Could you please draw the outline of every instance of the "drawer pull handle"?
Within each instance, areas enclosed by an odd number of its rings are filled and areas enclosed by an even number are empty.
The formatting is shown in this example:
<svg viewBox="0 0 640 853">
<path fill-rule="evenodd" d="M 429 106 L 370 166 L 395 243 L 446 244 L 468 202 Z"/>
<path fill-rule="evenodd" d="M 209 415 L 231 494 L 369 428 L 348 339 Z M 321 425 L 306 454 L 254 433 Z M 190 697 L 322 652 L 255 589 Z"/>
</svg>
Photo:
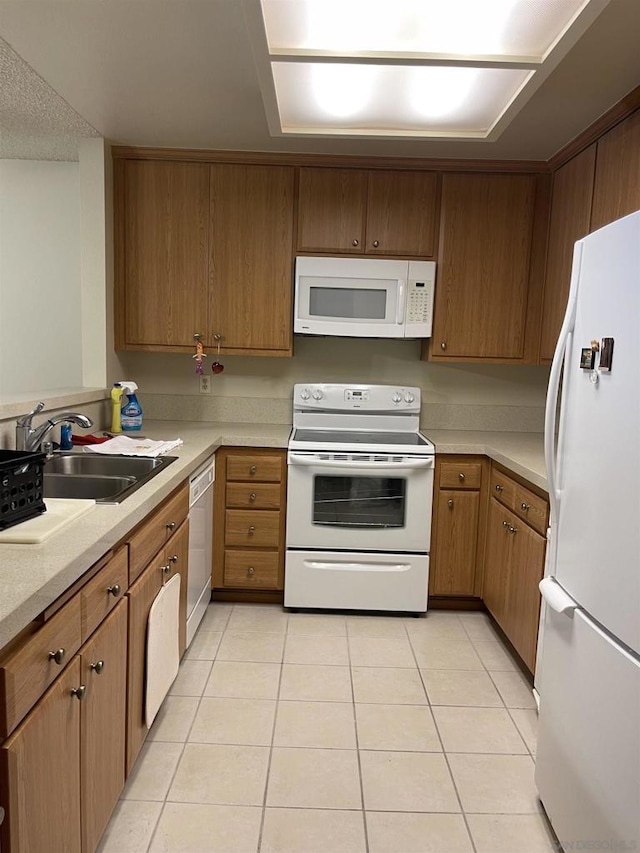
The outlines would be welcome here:
<svg viewBox="0 0 640 853">
<path fill-rule="evenodd" d="M 249 496 L 249 500 L 253 502 L 254 501 L 256 500 L 257 496 L 255 492 L 251 492 Z"/>
<path fill-rule="evenodd" d="M 60 648 L 54 652 L 48 652 L 48 660 L 52 660 L 59 665 L 63 663 L 66 654 L 66 650 L 64 648 Z"/>
<path fill-rule="evenodd" d="M 160 567 L 161 571 L 165 574 L 167 574 L 171 572 L 171 565 L 165 565 Z"/>
<path fill-rule="evenodd" d="M 112 585 L 107 588 L 107 593 L 112 595 L 116 598 L 120 596 L 121 592 L 121 587 L 118 583 Z"/>
<path fill-rule="evenodd" d="M 447 502 L 449 509 L 453 509 L 454 505 L 454 503 L 453 499 L 449 499 Z"/>
<path fill-rule="evenodd" d="M 504 488 L 502 485 L 498 484 L 495 485 L 495 489 L 497 492 L 501 492 L 505 489 Z"/>
<path fill-rule="evenodd" d="M 251 465 L 249 469 L 250 474 L 255 474 L 257 471 L 257 466 L 255 465 Z"/>
<path fill-rule="evenodd" d="M 252 526 L 249 527 L 248 530 L 249 535 L 253 535 L 255 532 L 256 527 L 252 525 Z"/>
<path fill-rule="evenodd" d="M 90 669 L 94 671 L 98 675 L 100 675 L 104 668 L 104 661 L 102 660 L 97 661 L 97 662 L 90 664 Z"/>
<path fill-rule="evenodd" d="M 255 572 L 255 571 L 254 567 L 250 566 L 249 568 L 248 566 L 247 572 L 248 576 L 253 576 Z"/>
<path fill-rule="evenodd" d="M 378 240 L 374 240 L 373 242 L 373 246 L 374 248 L 378 248 L 379 246 L 379 242 Z"/>
<path fill-rule="evenodd" d="M 175 529 L 176 525 L 176 523 L 174 522 L 169 522 L 171 523 L 167 523 L 166 526 L 167 530 L 172 531 Z"/>
<path fill-rule="evenodd" d="M 175 565 L 178 561 L 178 559 L 179 559 L 177 554 L 171 555 L 168 559 L 170 563 Z"/>
<path fill-rule="evenodd" d="M 509 525 L 509 532 L 510 534 L 514 534 L 517 533 L 518 529 L 515 527 L 511 525 Z"/>
<path fill-rule="evenodd" d="M 445 351 L 447 347 L 447 346 L 446 342 L 441 342 L 440 347 L 442 351 Z"/>
<path fill-rule="evenodd" d="M 465 480 L 465 474 L 463 473 L 459 473 L 458 476 L 459 481 L 462 482 Z"/>
<path fill-rule="evenodd" d="M 522 502 L 521 505 L 521 509 L 526 512 L 527 511 L 530 509 L 530 505 L 524 502 Z"/>
<path fill-rule="evenodd" d="M 353 239 L 352 241 L 352 245 L 353 247 L 357 247 L 359 244 L 359 240 L 357 239 Z"/>
<path fill-rule="evenodd" d="M 86 685 L 82 685 L 77 688 L 73 688 L 70 690 L 70 694 L 76 697 L 80 702 L 84 699 L 86 692 Z"/>
</svg>

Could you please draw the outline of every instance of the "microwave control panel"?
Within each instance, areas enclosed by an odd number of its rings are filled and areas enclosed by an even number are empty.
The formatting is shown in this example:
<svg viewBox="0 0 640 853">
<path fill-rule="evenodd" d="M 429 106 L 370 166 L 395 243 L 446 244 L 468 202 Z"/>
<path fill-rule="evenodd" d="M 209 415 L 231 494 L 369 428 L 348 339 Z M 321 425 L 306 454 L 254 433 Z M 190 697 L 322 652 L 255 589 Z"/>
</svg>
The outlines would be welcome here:
<svg viewBox="0 0 640 853">
<path fill-rule="evenodd" d="M 405 319 L 405 337 L 427 337 L 431 336 L 432 324 L 435 281 L 435 262 L 409 262 L 409 277 L 407 283 L 407 289 Z"/>
</svg>

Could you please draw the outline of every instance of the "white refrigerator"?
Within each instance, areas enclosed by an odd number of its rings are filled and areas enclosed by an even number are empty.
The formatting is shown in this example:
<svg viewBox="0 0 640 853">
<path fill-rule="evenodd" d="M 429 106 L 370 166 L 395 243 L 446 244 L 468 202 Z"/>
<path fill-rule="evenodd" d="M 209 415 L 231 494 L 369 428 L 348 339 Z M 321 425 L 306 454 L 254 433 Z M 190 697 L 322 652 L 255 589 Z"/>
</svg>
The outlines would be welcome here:
<svg viewBox="0 0 640 853">
<path fill-rule="evenodd" d="M 563 849 L 640 850 L 640 211 L 611 224 L 576 243 L 568 308 L 551 370 L 547 403 L 545 450 L 550 493 L 551 515 L 546 575 L 540 586 L 543 597 L 536 686 L 541 698 L 535 780 L 543 804 Z M 556 420 L 559 386 L 561 407 Z"/>
</svg>

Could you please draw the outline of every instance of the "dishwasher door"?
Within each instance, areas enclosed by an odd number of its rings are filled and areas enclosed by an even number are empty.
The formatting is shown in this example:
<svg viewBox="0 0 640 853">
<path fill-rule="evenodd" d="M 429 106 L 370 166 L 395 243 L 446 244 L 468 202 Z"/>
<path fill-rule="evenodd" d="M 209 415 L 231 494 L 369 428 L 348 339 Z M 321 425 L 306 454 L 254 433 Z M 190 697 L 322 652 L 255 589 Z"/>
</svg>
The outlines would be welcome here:
<svg viewBox="0 0 640 853">
<path fill-rule="evenodd" d="M 187 618 L 186 643 L 188 648 L 208 607 L 211 594 L 211 583 L 213 528 L 214 458 L 212 457 L 190 477 L 189 544 L 189 556 L 187 588 Z"/>
</svg>

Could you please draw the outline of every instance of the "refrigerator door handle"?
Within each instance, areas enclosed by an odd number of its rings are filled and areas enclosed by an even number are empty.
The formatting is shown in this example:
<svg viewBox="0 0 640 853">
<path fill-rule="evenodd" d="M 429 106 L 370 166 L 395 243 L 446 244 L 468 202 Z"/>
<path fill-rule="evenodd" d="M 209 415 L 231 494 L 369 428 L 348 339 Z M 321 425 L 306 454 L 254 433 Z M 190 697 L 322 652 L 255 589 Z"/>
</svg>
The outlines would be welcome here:
<svg viewBox="0 0 640 853">
<path fill-rule="evenodd" d="M 540 591 L 545 603 L 555 611 L 572 618 L 578 605 L 552 577 L 545 577 L 539 584 Z"/>
</svg>

